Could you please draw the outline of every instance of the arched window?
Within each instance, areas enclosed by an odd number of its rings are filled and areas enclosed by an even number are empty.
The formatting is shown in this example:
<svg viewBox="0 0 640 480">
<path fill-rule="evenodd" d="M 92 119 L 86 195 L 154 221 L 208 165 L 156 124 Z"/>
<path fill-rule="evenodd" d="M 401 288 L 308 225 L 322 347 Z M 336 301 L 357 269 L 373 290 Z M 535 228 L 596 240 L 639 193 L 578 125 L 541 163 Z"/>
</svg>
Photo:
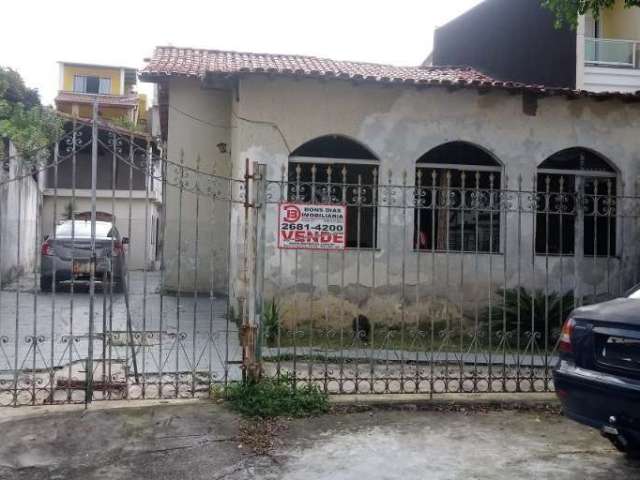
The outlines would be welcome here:
<svg viewBox="0 0 640 480">
<path fill-rule="evenodd" d="M 347 233 L 346 244 L 348 248 L 375 248 L 377 243 L 377 210 L 378 158 L 364 146 L 354 140 L 338 135 L 327 135 L 308 141 L 296 149 L 289 157 L 288 180 L 288 200 L 320 204 L 347 203 Z"/>
<path fill-rule="evenodd" d="M 498 200 L 501 186 L 501 165 L 493 156 L 479 147 L 466 142 L 456 141 L 438 146 L 421 157 L 417 162 L 416 168 L 417 202 L 414 221 L 415 227 L 414 248 L 420 250 L 496 253 L 500 251 L 500 209 Z"/>
<path fill-rule="evenodd" d="M 585 256 L 615 256 L 616 246 L 616 215 L 615 208 L 617 172 L 602 156 L 588 149 L 573 147 L 554 154 L 539 165 L 537 177 L 536 253 L 543 255 L 574 255 L 580 247 Z"/>
</svg>

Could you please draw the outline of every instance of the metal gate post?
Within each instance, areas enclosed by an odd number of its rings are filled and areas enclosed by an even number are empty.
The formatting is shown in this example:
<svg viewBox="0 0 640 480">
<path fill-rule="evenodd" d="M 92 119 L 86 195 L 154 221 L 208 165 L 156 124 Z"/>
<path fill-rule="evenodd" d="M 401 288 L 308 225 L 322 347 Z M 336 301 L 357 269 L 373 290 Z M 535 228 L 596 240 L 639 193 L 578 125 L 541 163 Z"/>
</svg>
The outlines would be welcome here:
<svg viewBox="0 0 640 480">
<path fill-rule="evenodd" d="M 91 162 L 91 246 L 90 269 L 89 300 L 89 320 L 88 347 L 85 378 L 85 406 L 92 401 L 93 393 L 93 349 L 94 327 L 95 291 L 96 251 L 96 212 L 97 168 L 98 142 L 98 102 L 96 97 L 93 103 L 92 125 Z"/>
<path fill-rule="evenodd" d="M 261 373 L 261 367 L 258 355 L 258 336 L 261 311 L 261 290 L 262 280 L 258 279 L 263 269 L 259 264 L 264 255 L 259 253 L 259 241 L 264 245 L 263 235 L 260 231 L 260 225 L 264 223 L 260 221 L 260 215 L 264 208 L 260 208 L 263 201 L 264 185 L 264 165 L 252 164 L 247 158 L 245 166 L 244 239 L 244 248 L 242 278 L 244 293 L 241 299 L 242 321 L 241 343 L 243 355 L 242 360 L 243 380 L 251 382 L 259 380 Z"/>
<path fill-rule="evenodd" d="M 253 305 L 251 301 L 252 293 L 253 267 L 255 260 L 253 245 L 254 232 L 253 199 L 254 192 L 253 183 L 253 166 L 247 157 L 245 164 L 244 187 L 245 192 L 244 205 L 244 232 L 242 278 L 242 294 L 239 300 L 242 320 L 241 333 L 242 361 L 242 374 L 244 382 L 254 380 L 253 372 L 255 361 L 255 330 L 252 325 L 252 315 L 249 309 L 253 310 Z"/>
<path fill-rule="evenodd" d="M 257 342 L 255 348 L 255 361 L 258 366 L 258 372 L 261 373 L 262 367 L 261 349 L 263 342 L 263 333 L 262 324 L 264 300 L 263 296 L 265 264 L 266 207 L 267 201 L 267 171 L 266 164 L 262 164 L 254 163 L 256 199 L 255 212 L 256 216 L 255 255 L 254 282 L 255 287 L 253 292 L 254 308 L 254 314 L 253 318 L 257 331 Z"/>
<path fill-rule="evenodd" d="M 578 307 L 583 305 L 584 297 L 583 286 L 581 281 L 582 277 L 584 257 L 584 234 L 585 204 L 584 185 L 585 179 L 581 176 L 576 176 L 576 198 L 575 203 L 576 207 L 575 228 L 574 266 L 574 305 Z"/>
</svg>

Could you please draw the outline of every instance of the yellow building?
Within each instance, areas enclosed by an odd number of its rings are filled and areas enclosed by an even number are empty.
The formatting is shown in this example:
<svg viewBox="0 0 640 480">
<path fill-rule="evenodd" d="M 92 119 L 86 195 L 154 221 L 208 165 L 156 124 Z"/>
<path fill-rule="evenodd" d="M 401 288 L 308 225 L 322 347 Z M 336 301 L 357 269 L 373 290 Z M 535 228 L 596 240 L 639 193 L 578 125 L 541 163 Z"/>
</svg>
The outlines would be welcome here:
<svg viewBox="0 0 640 480">
<path fill-rule="evenodd" d="M 136 69 L 124 67 L 87 64 L 68 62 L 59 62 L 59 91 L 55 101 L 58 111 L 83 118 L 91 118 L 93 101 L 97 98 L 99 107 L 99 115 L 108 120 L 123 119 L 133 125 L 146 124 L 146 96 L 137 94 L 135 90 L 137 82 L 137 74 Z"/>
<path fill-rule="evenodd" d="M 624 0 L 617 0 L 612 9 L 604 10 L 598 22 L 601 37 L 619 40 L 625 40 L 630 43 L 633 42 L 640 43 L 640 8 L 624 8 Z"/>
</svg>

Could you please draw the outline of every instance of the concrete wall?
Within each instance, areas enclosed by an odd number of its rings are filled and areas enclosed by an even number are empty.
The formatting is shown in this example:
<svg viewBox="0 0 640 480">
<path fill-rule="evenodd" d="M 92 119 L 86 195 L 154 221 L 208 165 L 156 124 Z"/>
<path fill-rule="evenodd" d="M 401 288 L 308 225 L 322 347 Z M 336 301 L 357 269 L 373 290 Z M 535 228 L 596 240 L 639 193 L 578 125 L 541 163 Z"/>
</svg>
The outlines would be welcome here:
<svg viewBox="0 0 640 480">
<path fill-rule="evenodd" d="M 17 158 L 15 148 L 10 144 L 6 152 L 13 160 L 8 161 L 8 171 L 0 166 L 0 287 L 10 282 L 23 273 L 32 272 L 37 265 L 39 257 L 40 237 L 38 230 L 38 224 L 41 195 L 37 182 L 29 175 L 24 176 L 24 171 L 21 167 L 21 160 Z M 3 146 L 0 140 L 0 148 Z"/>
<path fill-rule="evenodd" d="M 229 182 L 221 177 L 229 177 L 231 168 L 229 151 L 222 154 L 216 145 L 223 142 L 231 150 L 231 105 L 232 93 L 228 90 L 202 89 L 196 80 L 175 79 L 170 81 L 167 152 L 166 235 L 164 254 L 166 269 L 166 289 L 188 291 L 196 288 L 201 291 L 209 291 L 212 285 L 215 291 L 226 291 L 229 235 Z M 178 167 L 182 162 L 186 167 L 183 171 Z"/>
<path fill-rule="evenodd" d="M 540 99 L 536 116 L 524 115 L 522 96 L 497 91 L 483 96 L 472 90 L 418 89 L 307 80 L 270 79 L 255 76 L 242 79 L 237 107 L 239 116 L 253 122 L 239 122 L 233 133 L 234 176 L 241 173 L 245 158 L 266 164 L 269 178 L 279 179 L 282 167 L 287 165 L 289 151 L 318 136 L 329 134 L 345 135 L 359 141 L 379 157 L 382 182 L 392 170 L 397 184 L 402 171 L 406 172 L 408 184 L 414 183 L 415 161 L 432 148 L 450 141 L 463 140 L 477 144 L 492 153 L 504 166 L 503 178 L 508 178 L 506 186 L 515 190 L 519 174 L 524 180 L 525 188 L 531 188 L 537 165 L 554 153 L 566 148 L 579 146 L 592 149 L 611 160 L 629 185 L 640 175 L 640 157 L 637 130 L 640 125 L 640 108 L 637 104 L 556 98 Z M 417 253 L 412 250 L 413 217 L 399 210 L 389 212 L 381 208 L 378 229 L 380 242 L 376 251 L 328 255 L 316 253 L 279 252 L 276 246 L 276 204 L 270 204 L 267 209 L 266 228 L 266 278 L 272 289 L 293 287 L 296 277 L 299 286 L 312 283 L 323 288 L 353 284 L 370 286 L 426 284 L 432 292 L 457 295 L 464 291 L 466 301 L 478 296 L 485 299 L 490 291 L 505 285 L 515 285 L 519 276 L 524 285 L 568 289 L 580 278 L 580 289 L 602 291 L 607 280 L 616 282 L 619 260 L 579 259 L 576 264 L 573 257 L 549 259 L 539 255 L 533 263 L 531 258 L 533 231 L 531 215 L 522 227 L 520 245 L 515 240 L 518 236 L 517 217 L 510 215 L 502 221 L 502 238 L 510 239 L 501 249 L 502 255 L 479 255 L 477 267 L 474 256 Z M 637 237 L 636 224 L 626 225 L 623 234 L 625 265 L 636 266 L 636 258 L 627 258 Z"/>
<path fill-rule="evenodd" d="M 334 81 L 298 80 L 253 76 L 240 79 L 238 92 L 202 89 L 197 81 L 173 80 L 170 87 L 170 105 L 182 111 L 169 110 L 169 160 L 178 161 L 180 149 L 184 149 L 184 163 L 193 166 L 198 153 L 202 156 L 201 169 L 243 178 L 246 158 L 266 165 L 268 179 L 279 179 L 291 151 L 307 141 L 326 134 L 345 135 L 362 143 L 379 157 L 382 184 L 393 171 L 393 183 L 400 183 L 404 171 L 409 185 L 415 181 L 415 161 L 431 149 L 448 141 L 462 140 L 479 145 L 495 156 L 504 166 L 502 186 L 516 190 L 518 177 L 522 175 L 524 188 L 531 189 L 537 165 L 556 152 L 577 146 L 593 149 L 611 161 L 620 173 L 618 191 L 629 194 L 640 171 L 637 131 L 640 126 L 640 107 L 636 104 L 555 98 L 540 99 L 535 116 L 523 114 L 523 97 L 498 91 L 480 95 L 472 90 L 449 91 L 443 88 L 416 89 Z M 514 212 L 501 218 L 501 249 L 499 255 L 422 254 L 412 249 L 413 217 L 411 210 L 379 208 L 378 249 L 363 252 L 349 251 L 343 254 L 279 251 L 276 245 L 277 185 L 271 185 L 265 220 L 265 296 L 286 296 L 298 290 L 345 291 L 355 297 L 404 292 L 404 296 L 443 295 L 456 303 L 486 302 L 498 288 L 520 284 L 529 287 L 569 290 L 577 286 L 579 295 L 627 286 L 636 270 L 637 221 L 628 218 L 619 228 L 620 258 L 607 259 L 531 256 L 533 237 L 532 214 L 518 216 Z M 227 256 L 230 252 L 232 296 L 241 292 L 244 243 L 244 211 L 242 203 L 214 202 L 213 210 L 201 204 L 198 219 L 201 238 L 211 233 L 210 252 L 199 251 L 198 258 L 205 271 L 225 272 Z M 193 263 L 184 260 L 194 257 L 195 195 L 183 192 L 182 221 L 178 222 L 179 189 L 168 187 L 168 226 L 181 225 L 182 258 L 181 282 L 183 290 L 193 284 Z M 174 257 L 174 263 L 168 266 L 169 287 L 177 285 L 177 233 L 169 233 L 166 252 Z M 232 168 L 215 146 L 222 141 L 231 145 Z M 198 288 L 203 289 L 209 282 L 199 274 Z M 231 223 L 226 222 L 231 208 Z M 620 274 L 621 263 L 627 269 Z"/>
</svg>

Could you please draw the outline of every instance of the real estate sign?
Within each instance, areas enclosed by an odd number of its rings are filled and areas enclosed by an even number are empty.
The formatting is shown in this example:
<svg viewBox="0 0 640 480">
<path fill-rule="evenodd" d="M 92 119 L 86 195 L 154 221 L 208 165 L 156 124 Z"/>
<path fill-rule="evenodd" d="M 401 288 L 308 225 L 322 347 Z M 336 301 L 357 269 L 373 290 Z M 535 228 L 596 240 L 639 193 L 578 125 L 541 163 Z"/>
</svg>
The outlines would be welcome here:
<svg viewBox="0 0 640 480">
<path fill-rule="evenodd" d="M 278 246 L 283 249 L 301 249 L 334 251 L 346 249 L 346 207 L 341 205 L 322 205 L 283 203 L 279 205 Z"/>
</svg>

